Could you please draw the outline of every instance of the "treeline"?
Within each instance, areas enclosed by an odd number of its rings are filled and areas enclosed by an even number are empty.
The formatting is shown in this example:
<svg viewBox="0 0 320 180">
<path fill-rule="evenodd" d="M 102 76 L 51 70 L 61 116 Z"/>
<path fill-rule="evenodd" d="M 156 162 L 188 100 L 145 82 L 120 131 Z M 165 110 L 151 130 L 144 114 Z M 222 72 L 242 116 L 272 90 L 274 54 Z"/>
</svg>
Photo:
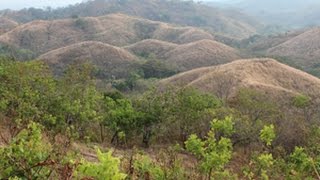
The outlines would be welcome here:
<svg viewBox="0 0 320 180">
<path fill-rule="evenodd" d="M 292 98 L 286 106 L 290 110 L 286 111 L 265 94 L 249 89 L 241 89 L 236 97 L 229 101 L 222 100 L 212 95 L 200 92 L 192 88 L 160 87 L 154 88 L 142 94 L 129 97 L 117 91 L 102 91 L 97 89 L 94 77 L 94 68 L 88 64 L 70 66 L 61 77 L 54 77 L 47 66 L 40 61 L 18 62 L 8 59 L 0 59 L 0 124 L 3 130 L 0 134 L 0 179 L 68 179 L 72 178 L 115 179 L 233 179 L 241 178 L 252 179 L 276 179 L 289 178 L 306 179 L 319 178 L 320 164 L 320 132 L 317 108 L 318 104 L 308 96 L 298 95 Z M 93 144 L 107 145 L 125 150 L 119 158 L 113 157 L 111 151 L 104 153 L 97 148 L 97 161 L 84 160 L 85 155 L 75 149 L 74 144 Z M 147 153 L 149 149 L 154 149 L 152 154 Z"/>
</svg>

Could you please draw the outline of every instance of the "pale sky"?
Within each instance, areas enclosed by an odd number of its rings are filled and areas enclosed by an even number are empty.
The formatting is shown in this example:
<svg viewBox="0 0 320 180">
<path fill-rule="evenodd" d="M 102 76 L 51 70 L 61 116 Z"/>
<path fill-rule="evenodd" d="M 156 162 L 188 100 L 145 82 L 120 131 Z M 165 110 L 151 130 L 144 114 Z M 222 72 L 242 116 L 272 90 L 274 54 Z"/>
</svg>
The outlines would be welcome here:
<svg viewBox="0 0 320 180">
<path fill-rule="evenodd" d="M 67 6 L 71 4 L 79 3 L 88 0 L 0 0 L 0 10 L 5 9 L 10 9 L 17 10 L 25 8 L 33 7 L 38 8 L 44 8 L 49 6 L 54 8 L 58 7 Z M 202 1 L 216 1 L 220 2 L 225 1 L 229 1 L 227 0 L 199 0 Z"/>
<path fill-rule="evenodd" d="M 49 6 L 53 7 L 57 7 L 66 6 L 70 4 L 73 4 L 78 3 L 84 1 L 82 0 L 0 0 L 0 9 L 12 9 L 16 10 L 24 8 L 34 7 L 39 8 L 44 8 Z"/>
</svg>

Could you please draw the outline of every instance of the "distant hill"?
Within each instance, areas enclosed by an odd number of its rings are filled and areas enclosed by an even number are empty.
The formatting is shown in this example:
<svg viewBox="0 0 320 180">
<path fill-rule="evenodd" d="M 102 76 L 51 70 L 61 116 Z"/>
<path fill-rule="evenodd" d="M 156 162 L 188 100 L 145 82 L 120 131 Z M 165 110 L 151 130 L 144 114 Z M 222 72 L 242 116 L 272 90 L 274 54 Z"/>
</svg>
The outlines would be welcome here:
<svg viewBox="0 0 320 180">
<path fill-rule="evenodd" d="M 110 14 L 110 15 L 98 17 L 87 17 L 83 18 L 67 19 L 48 21 L 40 20 L 21 25 L 9 32 L 0 36 L 0 43 L 12 45 L 18 48 L 30 50 L 39 55 L 49 51 L 83 41 L 98 41 L 117 46 L 124 46 L 150 38 L 177 43 L 187 43 L 203 39 L 214 39 L 210 33 L 200 29 L 192 27 L 180 27 L 165 23 L 138 18 L 121 14 Z"/>
<path fill-rule="evenodd" d="M 123 48 L 110 45 L 101 42 L 93 41 L 88 41 L 77 43 L 61 48 L 53 50 L 38 57 L 37 59 L 44 60 L 53 69 L 56 74 L 61 74 L 66 67 L 71 64 L 83 62 L 88 62 L 93 64 L 99 69 L 99 73 L 102 78 L 121 78 L 126 77 L 132 70 L 136 70 L 140 62 L 149 61 L 151 56 L 156 56 L 151 58 L 156 58 L 176 71 L 186 71 L 195 68 L 227 63 L 240 58 L 239 53 L 235 49 L 211 40 L 202 40 L 190 43 L 180 45 L 152 39 L 149 40 L 145 40 Z"/>
<path fill-rule="evenodd" d="M 126 77 L 132 68 L 135 63 L 137 63 L 138 58 L 133 55 L 124 49 L 98 42 L 88 41 L 90 42 L 83 42 L 75 44 L 65 47 L 54 50 L 40 56 L 37 58 L 45 62 L 54 70 L 55 74 L 61 74 L 69 65 L 83 63 L 88 63 L 92 64 L 96 66 L 98 70 L 98 76 L 111 79 L 112 77 L 117 78 L 121 78 Z"/>
<path fill-rule="evenodd" d="M 233 0 L 220 4 L 216 5 L 229 8 L 232 7 L 241 11 L 245 13 L 253 16 L 267 24 L 274 24 L 288 27 L 289 28 L 299 28 L 317 25 L 320 25 L 320 2 L 317 0 Z M 210 5 L 215 5 L 215 3 L 211 2 Z"/>
<path fill-rule="evenodd" d="M 217 94 L 220 96 L 226 96 L 227 92 L 229 98 L 233 97 L 240 88 L 246 88 L 255 89 L 263 92 L 269 95 L 270 99 L 272 97 L 282 98 L 302 93 L 314 97 L 318 97 L 320 94 L 319 87 L 320 89 L 320 79 L 301 71 L 280 63 L 275 60 L 266 58 L 261 59 L 252 59 L 238 60 L 227 64 L 216 66 L 195 69 L 190 71 L 184 72 L 161 81 L 162 86 L 165 85 L 176 85 L 182 87 L 191 86 L 206 92 Z"/>
<path fill-rule="evenodd" d="M 178 0 L 174 1 L 168 0 L 91 0 L 93 1 L 84 2 L 64 8 L 43 10 L 32 8 L 19 11 L 11 11 L 9 10 L 0 12 L 4 16 L 12 18 L 19 22 L 28 22 L 39 19 L 47 20 L 50 19 L 60 19 L 74 17 L 101 16 L 114 13 L 122 13 L 152 20 L 160 21 L 190 26 L 203 27 L 217 34 L 221 34 L 236 38 L 245 38 L 256 33 L 257 29 L 261 27 L 260 23 L 252 18 L 236 10 L 222 10 L 218 8 L 207 6 L 203 4 L 190 1 L 186 1 Z"/>
<path fill-rule="evenodd" d="M 0 35 L 13 29 L 19 25 L 18 23 L 14 21 L 7 18 L 1 17 L 0 18 Z"/>
<path fill-rule="evenodd" d="M 195 68 L 215 65 L 227 63 L 240 58 L 240 54 L 237 50 L 230 47 L 221 43 L 211 40 L 206 39 L 189 43 L 183 44 L 178 45 L 178 44 L 169 43 L 161 41 L 155 40 L 149 39 L 151 40 L 145 40 L 129 46 L 124 47 L 135 54 L 139 56 L 153 56 L 174 67 L 179 71 L 183 71 L 190 70 Z"/>
<path fill-rule="evenodd" d="M 180 71 L 184 71 L 194 69 L 194 68 L 210 66 L 215 65 L 227 63 L 240 58 L 240 53 L 236 50 L 228 46 L 218 42 L 210 40 L 202 40 L 190 43 L 181 45 L 170 51 L 165 54 L 166 63 L 167 62 L 176 66 L 177 66 Z"/>
<path fill-rule="evenodd" d="M 124 48 L 139 56 L 143 57 L 147 57 L 154 56 L 159 59 L 163 59 L 166 57 L 165 54 L 174 49 L 178 47 L 179 45 L 177 44 L 164 41 L 162 41 L 154 39 L 146 39 L 130 45 L 125 47 Z"/>
<path fill-rule="evenodd" d="M 282 43 L 269 49 L 267 52 L 268 55 L 278 56 L 283 57 L 285 57 L 297 64 L 298 64 L 307 70 L 315 73 L 320 76 L 319 66 L 320 68 L 320 28 L 313 28 L 311 29 L 306 31 L 285 41 Z"/>
</svg>

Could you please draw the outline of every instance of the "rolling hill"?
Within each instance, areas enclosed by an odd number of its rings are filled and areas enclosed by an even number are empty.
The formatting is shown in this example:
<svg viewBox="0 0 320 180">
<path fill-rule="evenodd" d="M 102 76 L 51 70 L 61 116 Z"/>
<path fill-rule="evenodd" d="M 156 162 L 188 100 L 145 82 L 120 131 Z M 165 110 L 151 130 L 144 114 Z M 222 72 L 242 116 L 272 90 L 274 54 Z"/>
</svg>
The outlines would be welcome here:
<svg viewBox="0 0 320 180">
<path fill-rule="evenodd" d="M 240 58 L 240 53 L 236 49 L 215 41 L 206 39 L 189 43 L 183 44 L 177 44 L 169 43 L 157 40 L 149 39 L 133 44 L 124 48 L 139 56 L 155 58 L 160 59 L 164 62 L 173 67 L 179 71 L 185 71 L 200 67 L 204 67 L 209 66 L 227 63 Z"/>
<path fill-rule="evenodd" d="M 13 29 L 19 25 L 18 23 L 14 21 L 7 18 L 1 17 L 0 18 L 0 35 Z"/>
<path fill-rule="evenodd" d="M 73 64 L 77 64 L 87 62 L 96 66 L 98 70 L 98 75 L 104 78 L 121 78 L 126 77 L 132 67 L 138 60 L 135 56 L 123 49 L 113 46 L 109 45 L 99 42 L 88 41 L 75 44 L 65 47 L 54 50 L 40 56 L 38 59 L 42 60 L 48 64 L 55 72 L 57 74 L 61 74 L 69 65 Z"/>
<path fill-rule="evenodd" d="M 320 57 L 320 28 L 312 28 L 299 35 L 289 39 L 286 41 L 276 46 L 269 49 L 268 52 L 269 54 L 281 56 L 289 57 L 297 59 L 301 58 L 302 59 L 306 59 L 310 60 L 315 59 L 319 59 Z M 305 62 L 300 62 L 303 63 Z"/>
<path fill-rule="evenodd" d="M 273 24 L 283 26 L 289 29 L 294 28 L 300 28 L 317 25 L 320 25 L 320 16 L 319 9 L 320 5 L 319 1 L 315 0 L 280 0 L 237 0 L 228 0 L 223 3 L 217 4 L 226 7 L 232 7 L 241 11 L 245 13 L 253 16 L 257 19 L 267 24 Z M 216 5 L 213 1 L 209 5 Z"/>
<path fill-rule="evenodd" d="M 165 58 L 165 54 L 171 50 L 174 49 L 180 45 L 173 43 L 171 43 L 154 39 L 146 39 L 130 45 L 125 47 L 124 48 L 139 56 L 143 57 L 147 57 L 154 56 L 159 59 L 163 59 Z"/>
<path fill-rule="evenodd" d="M 267 50 L 267 56 L 274 56 L 284 58 L 288 61 L 299 66 L 304 70 L 313 74 L 320 77 L 320 59 L 320 28 L 312 28 L 302 33 L 287 40 L 282 43 Z"/>
<path fill-rule="evenodd" d="M 14 19 L 19 22 L 28 22 L 41 19 L 43 20 L 60 19 L 73 17 L 103 16 L 107 14 L 120 13 L 152 20 L 165 22 L 189 26 L 202 27 L 208 29 L 217 34 L 221 34 L 236 38 L 245 38 L 256 33 L 258 29 L 262 27 L 262 25 L 251 17 L 244 14 L 236 10 L 223 10 L 218 8 L 207 6 L 201 3 L 190 1 L 176 0 L 178 1 L 164 0 L 114 0 L 92 0 L 63 8 L 44 10 L 32 8 L 19 11 L 2 11 L 1 15 Z"/>
<path fill-rule="evenodd" d="M 187 87 L 189 86 L 194 87 L 203 91 L 215 94 L 221 97 L 226 97 L 230 98 L 234 96 L 240 88 L 249 88 L 258 90 L 268 94 L 268 97 L 276 97 L 280 99 L 286 97 L 302 93 L 314 97 L 318 97 L 320 94 L 319 87 L 320 89 L 320 79 L 301 71 L 280 63 L 275 60 L 266 58 L 260 59 L 248 59 L 238 60 L 227 64 L 216 66 L 195 69 L 190 71 L 184 72 L 161 81 L 161 86 L 172 85 L 177 85 L 183 87 Z"/>
<path fill-rule="evenodd" d="M 106 16 L 56 20 L 52 21 L 34 21 L 17 27 L 11 31 L 0 36 L 0 42 L 6 44 L 12 45 L 18 48 L 30 50 L 39 55 L 58 48 L 84 41 L 98 41 L 117 46 L 125 46 L 142 40 L 152 38 L 177 43 L 186 43 L 204 39 L 213 39 L 213 36 L 209 33 L 203 30 L 191 27 L 180 27 L 160 22 L 147 20 L 121 14 L 111 14 Z"/>
<path fill-rule="evenodd" d="M 210 40 L 201 40 L 194 42 L 180 45 L 174 49 L 170 51 L 165 54 L 165 61 L 169 64 L 175 65 L 180 71 L 184 71 L 189 70 L 200 67 L 210 66 L 215 65 L 227 63 L 240 58 L 240 53 L 236 50 L 228 46 L 218 42 Z"/>
<path fill-rule="evenodd" d="M 118 78 L 126 77 L 126 76 L 132 68 L 136 67 L 137 63 L 146 58 L 147 60 L 155 58 L 160 60 L 177 71 L 185 71 L 199 67 L 203 67 L 231 62 L 233 60 L 240 58 L 238 51 L 232 48 L 212 40 L 202 40 L 190 43 L 180 45 L 152 39 L 148 39 L 122 48 L 96 41 L 88 41 L 77 43 L 61 48 L 53 50 L 38 57 L 38 59 L 43 60 L 49 64 L 59 75 L 67 65 L 79 62 L 90 62 L 98 67 L 103 75 L 104 78 L 111 78 L 111 76 Z"/>
</svg>

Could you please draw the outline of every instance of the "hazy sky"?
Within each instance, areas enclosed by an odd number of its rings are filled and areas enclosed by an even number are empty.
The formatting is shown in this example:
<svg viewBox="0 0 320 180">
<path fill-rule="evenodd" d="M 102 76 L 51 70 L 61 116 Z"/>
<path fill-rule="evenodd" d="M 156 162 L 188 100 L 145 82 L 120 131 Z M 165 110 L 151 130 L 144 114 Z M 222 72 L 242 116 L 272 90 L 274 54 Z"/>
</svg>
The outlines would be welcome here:
<svg viewBox="0 0 320 180">
<path fill-rule="evenodd" d="M 49 7 L 47 6 L 55 7 L 68 6 L 66 5 L 78 3 L 87 0 L 0 0 L 0 9 L 12 9 L 17 10 L 19 9 L 31 7 L 42 8 Z M 219 1 L 217 2 L 225 1 L 229 1 L 227 0 L 200 0 L 203 1 Z"/>
<path fill-rule="evenodd" d="M 16 9 L 14 10 L 31 7 L 43 8 L 48 6 L 55 7 L 66 6 L 70 4 L 73 4 L 78 3 L 84 1 L 82 0 L 0 0 L 0 9 Z"/>
</svg>

